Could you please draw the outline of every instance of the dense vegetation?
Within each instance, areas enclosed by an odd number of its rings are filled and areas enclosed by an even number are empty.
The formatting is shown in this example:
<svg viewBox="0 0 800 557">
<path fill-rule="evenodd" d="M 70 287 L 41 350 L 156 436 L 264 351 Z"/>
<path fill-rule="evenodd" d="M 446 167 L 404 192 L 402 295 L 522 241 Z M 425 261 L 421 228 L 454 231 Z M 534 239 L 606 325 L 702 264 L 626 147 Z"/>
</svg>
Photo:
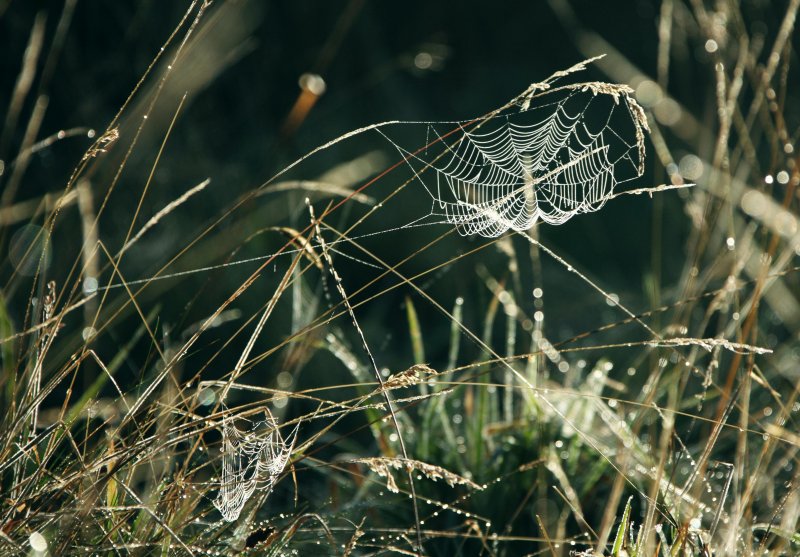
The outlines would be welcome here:
<svg viewBox="0 0 800 557">
<path fill-rule="evenodd" d="M 434 3 L 198 1 L 188 3 L 0 0 L 0 285 L 0 555 L 710 555 L 798 554 L 799 550 L 800 234 L 800 107 L 796 19 L 800 1 L 645 0 L 615 3 L 562 0 L 527 5 Z M 511 228 L 496 211 L 469 209 L 458 223 L 432 196 L 445 181 L 440 158 L 458 151 L 448 137 L 519 118 L 521 106 L 536 118 L 580 100 L 580 123 L 618 138 L 635 174 L 593 174 L 620 182 L 564 224 Z M 509 139 L 497 156 L 526 161 Z M 567 168 L 577 176 L 585 156 L 577 152 Z M 644 172 L 636 167 L 641 142 Z"/>
</svg>

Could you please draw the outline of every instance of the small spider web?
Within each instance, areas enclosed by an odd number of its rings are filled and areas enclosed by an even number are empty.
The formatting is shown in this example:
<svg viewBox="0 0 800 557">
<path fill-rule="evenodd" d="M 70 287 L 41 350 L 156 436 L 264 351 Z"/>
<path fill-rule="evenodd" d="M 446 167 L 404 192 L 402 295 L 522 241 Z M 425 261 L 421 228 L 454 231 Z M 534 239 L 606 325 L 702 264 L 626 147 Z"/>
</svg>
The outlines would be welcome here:
<svg viewBox="0 0 800 557">
<path fill-rule="evenodd" d="M 297 426 L 287 438 L 282 437 L 276 418 L 266 409 L 266 419 L 256 423 L 249 432 L 242 432 L 233 423 L 233 419 L 226 415 L 223 419 L 222 436 L 222 468 L 219 492 L 213 503 L 226 521 L 235 521 L 239 516 L 245 504 L 257 489 L 267 492 L 271 490 L 286 467 L 291 456 L 298 431 Z"/>
</svg>

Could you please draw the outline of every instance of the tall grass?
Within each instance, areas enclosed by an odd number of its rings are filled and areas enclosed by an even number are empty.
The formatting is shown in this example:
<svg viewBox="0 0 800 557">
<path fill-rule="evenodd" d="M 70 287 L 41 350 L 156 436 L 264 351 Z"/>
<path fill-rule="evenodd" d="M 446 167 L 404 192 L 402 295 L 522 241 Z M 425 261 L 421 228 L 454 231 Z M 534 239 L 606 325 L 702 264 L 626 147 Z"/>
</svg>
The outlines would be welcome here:
<svg viewBox="0 0 800 557">
<path fill-rule="evenodd" d="M 459 237 L 451 226 L 402 227 L 430 209 L 396 151 L 376 135 L 317 136 L 312 114 L 327 101 L 323 78 L 308 74 L 269 147 L 232 134 L 219 144 L 259 163 L 246 177 L 194 158 L 196 138 L 191 103 L 209 102 L 200 92 L 229 78 L 225 70 L 261 47 L 251 40 L 266 8 L 253 2 L 192 2 L 159 47 L 149 47 L 142 75 L 102 131 L 47 119 L 50 96 L 57 97 L 60 57 L 76 33 L 76 2 L 29 17 L 0 1 L 0 26 L 28 25 L 16 71 L 0 81 L 5 109 L 0 147 L 2 290 L 0 297 L 0 555 L 661 555 L 800 554 L 797 427 L 800 354 L 798 103 L 795 21 L 800 0 L 770 4 L 663 0 L 651 4 L 658 42 L 648 70 L 641 69 L 572 3 L 555 0 L 535 8 L 562 23 L 576 60 L 607 54 L 588 70 L 596 78 L 631 86 L 649 121 L 647 173 L 634 187 L 696 185 L 613 199 L 598 213 L 497 238 Z M 365 6 L 353 1 L 342 13 L 313 69 L 323 74 Z M 218 508 L 236 464 L 259 465 L 247 497 L 223 517 Z M 447 48 L 433 43 L 395 66 L 411 72 L 447 71 Z M 243 84 L 233 102 L 255 102 Z"/>
</svg>

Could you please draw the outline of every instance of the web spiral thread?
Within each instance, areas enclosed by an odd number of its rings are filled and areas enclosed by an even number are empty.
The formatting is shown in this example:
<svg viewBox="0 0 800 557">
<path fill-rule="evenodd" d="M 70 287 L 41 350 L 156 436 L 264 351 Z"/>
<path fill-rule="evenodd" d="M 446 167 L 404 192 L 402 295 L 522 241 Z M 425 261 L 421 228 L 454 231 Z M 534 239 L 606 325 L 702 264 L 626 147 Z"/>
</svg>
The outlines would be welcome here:
<svg viewBox="0 0 800 557">
<path fill-rule="evenodd" d="M 286 467 L 293 451 L 297 433 L 296 427 L 286 440 L 280 433 L 277 421 L 268 410 L 266 419 L 256 424 L 250 432 L 242 432 L 233 424 L 233 420 L 227 416 L 223 417 L 222 438 L 222 465 L 221 480 L 218 494 L 213 503 L 226 521 L 233 521 L 238 518 L 245 504 L 258 488 L 267 493 L 271 490 Z M 259 429 L 264 433 L 256 433 Z"/>
<path fill-rule="evenodd" d="M 631 98 L 627 87 L 598 83 L 570 85 L 551 90 L 547 82 L 539 85 L 545 90 L 525 99 L 522 111 L 505 110 L 471 122 L 426 123 L 428 141 L 425 149 L 414 151 L 404 148 L 389 128 L 380 131 L 402 154 L 433 200 L 433 214 L 442 217 L 463 235 L 499 236 L 508 230 L 525 231 L 540 220 L 549 224 L 559 225 L 578 214 L 596 211 L 602 207 L 619 185 L 639 177 L 643 174 L 645 117 L 641 107 Z"/>
</svg>

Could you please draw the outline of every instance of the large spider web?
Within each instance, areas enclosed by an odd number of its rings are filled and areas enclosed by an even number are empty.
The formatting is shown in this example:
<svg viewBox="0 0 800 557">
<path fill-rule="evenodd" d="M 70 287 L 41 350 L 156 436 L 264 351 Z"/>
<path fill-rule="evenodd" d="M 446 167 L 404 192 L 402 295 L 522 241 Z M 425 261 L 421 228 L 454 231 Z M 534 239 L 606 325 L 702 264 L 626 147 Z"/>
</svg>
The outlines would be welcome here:
<svg viewBox="0 0 800 557">
<path fill-rule="evenodd" d="M 410 223 L 329 242 L 329 248 L 338 254 L 365 263 L 336 249 L 338 244 L 356 239 L 424 225 L 443 224 L 453 225 L 461 235 L 478 235 L 491 238 L 510 230 L 521 232 L 529 229 L 540 220 L 549 224 L 562 224 L 577 214 L 597 211 L 609 200 L 623 193 L 649 193 L 693 185 L 682 184 L 618 191 L 621 186 L 640 177 L 644 172 L 645 134 L 649 129 L 644 111 L 632 97 L 633 91 L 628 86 L 598 82 L 556 84 L 562 78 L 582 70 L 595 59 L 588 59 L 537 83 L 498 109 L 472 120 L 431 122 L 388 121 L 357 128 L 317 147 L 281 170 L 259 189 L 262 194 L 310 184 L 316 189 L 327 187 L 332 193 L 363 202 L 361 191 L 397 166 L 388 168 L 354 192 L 338 185 L 294 180 L 278 182 L 280 178 L 314 155 L 352 138 L 375 131 L 402 155 L 402 164 L 412 171 L 412 179 L 421 183 L 431 203 L 429 212 Z M 126 282 L 134 285 L 299 253 L 306 248 L 291 248 L 246 259 Z M 119 288 L 121 283 L 98 289 Z"/>
<path fill-rule="evenodd" d="M 403 147 L 399 129 L 387 126 L 378 130 L 402 155 L 433 201 L 431 215 L 442 217 L 463 235 L 499 236 L 508 230 L 525 231 L 540 220 L 549 224 L 561 224 L 578 214 L 596 211 L 602 207 L 619 185 L 640 177 L 643 171 L 645 116 L 626 87 L 597 83 L 570 85 L 551 90 L 546 81 L 534 99 L 544 97 L 545 102 L 530 106 L 527 98 L 521 110 L 502 110 L 483 118 L 464 122 L 426 123 L 428 142 L 423 149 L 413 150 Z"/>
</svg>

